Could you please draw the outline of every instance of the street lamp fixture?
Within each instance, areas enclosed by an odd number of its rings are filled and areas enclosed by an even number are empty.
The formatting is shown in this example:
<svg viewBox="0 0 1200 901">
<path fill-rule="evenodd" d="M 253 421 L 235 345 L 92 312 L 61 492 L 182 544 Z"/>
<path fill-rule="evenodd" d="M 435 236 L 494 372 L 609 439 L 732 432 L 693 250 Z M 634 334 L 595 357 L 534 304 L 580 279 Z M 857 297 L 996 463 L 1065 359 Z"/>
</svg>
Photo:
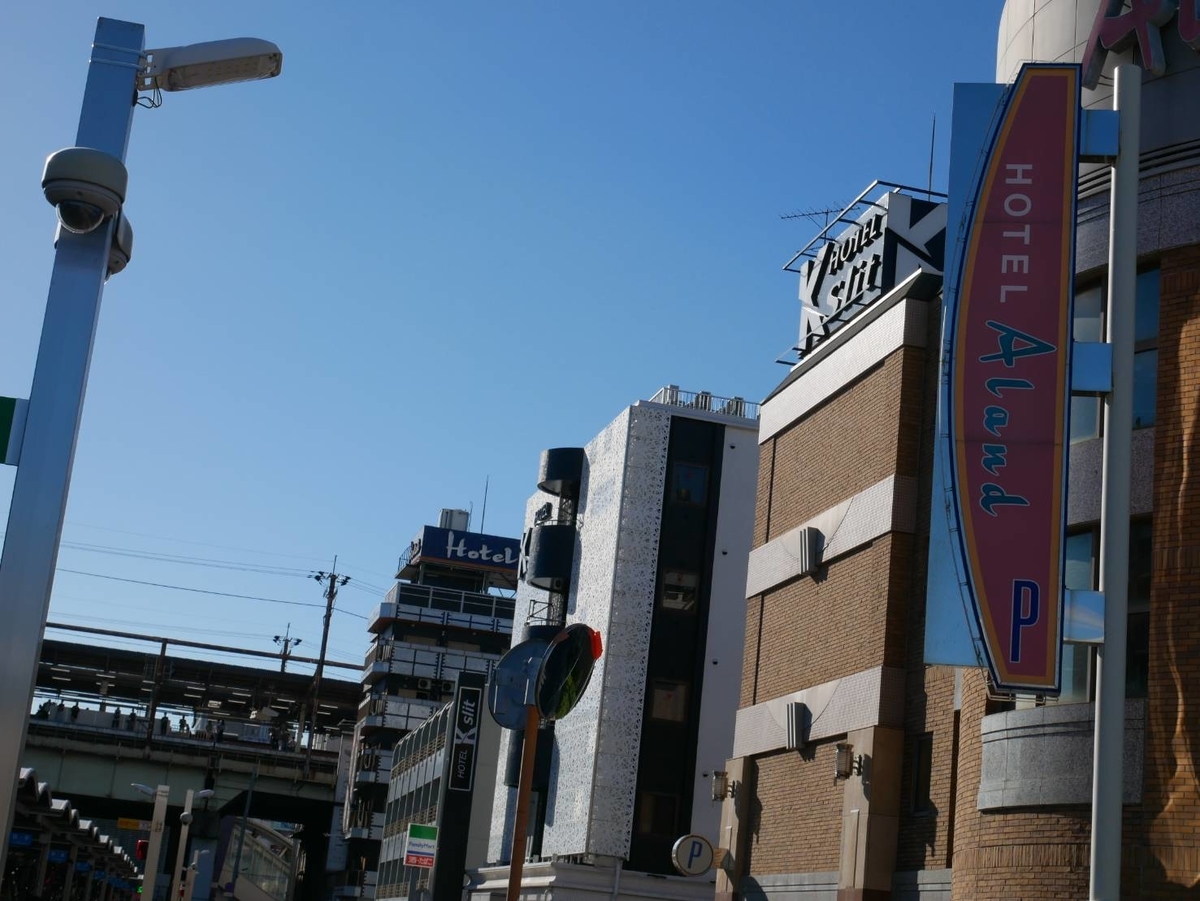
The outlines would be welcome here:
<svg viewBox="0 0 1200 901">
<path fill-rule="evenodd" d="M 141 90 L 160 90 L 170 92 L 252 80 L 271 78 L 280 74 L 282 65 L 282 53 L 277 45 L 269 41 L 252 38 L 237 38 L 145 51 L 147 64 L 140 78 Z"/>
</svg>

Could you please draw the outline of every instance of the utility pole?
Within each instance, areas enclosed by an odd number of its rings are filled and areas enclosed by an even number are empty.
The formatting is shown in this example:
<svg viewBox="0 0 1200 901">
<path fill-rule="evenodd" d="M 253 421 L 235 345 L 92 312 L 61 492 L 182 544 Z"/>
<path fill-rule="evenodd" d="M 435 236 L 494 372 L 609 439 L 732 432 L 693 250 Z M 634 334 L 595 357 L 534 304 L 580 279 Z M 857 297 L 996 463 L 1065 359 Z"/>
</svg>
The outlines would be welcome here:
<svg viewBox="0 0 1200 901">
<path fill-rule="evenodd" d="M 302 643 L 302 639 L 298 638 L 290 639 L 290 624 L 289 622 L 283 636 L 277 635 L 273 638 L 274 643 L 281 646 L 281 672 L 286 672 L 286 664 L 292 648 L 296 647 Z"/>
<path fill-rule="evenodd" d="M 350 577 L 337 575 L 336 570 L 336 555 L 334 561 L 334 571 L 316 573 L 311 577 L 326 588 L 324 596 L 326 600 L 326 607 L 320 651 L 313 684 L 310 717 L 308 755 L 311 755 L 318 711 L 320 685 L 326 658 L 327 643 L 334 603 L 339 589 L 350 581 Z"/>
</svg>

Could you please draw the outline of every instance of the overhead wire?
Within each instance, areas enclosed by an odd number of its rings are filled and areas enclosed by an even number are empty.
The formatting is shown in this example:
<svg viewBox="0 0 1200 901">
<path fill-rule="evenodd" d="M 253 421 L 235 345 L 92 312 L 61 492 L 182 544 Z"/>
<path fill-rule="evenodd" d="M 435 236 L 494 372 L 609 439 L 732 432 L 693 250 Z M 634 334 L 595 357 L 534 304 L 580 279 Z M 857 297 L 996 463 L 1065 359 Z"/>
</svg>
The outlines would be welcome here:
<svg viewBox="0 0 1200 901">
<path fill-rule="evenodd" d="M 55 571 L 133 584 L 235 599 L 240 599 L 300 607 L 324 609 L 325 605 L 313 602 L 306 602 L 211 590 L 129 578 L 59 567 Z M 359 619 L 366 620 L 366 616 L 341 608 L 334 608 L 340 612 Z"/>
<path fill-rule="evenodd" d="M 307 578 L 312 570 L 294 567 L 281 567 L 234 561 L 220 560 L 187 555 L 178 555 L 109 546 L 67 541 L 62 541 L 60 546 L 70 549 L 159 562 L 227 569 L 238 571 L 303 578 Z"/>
</svg>

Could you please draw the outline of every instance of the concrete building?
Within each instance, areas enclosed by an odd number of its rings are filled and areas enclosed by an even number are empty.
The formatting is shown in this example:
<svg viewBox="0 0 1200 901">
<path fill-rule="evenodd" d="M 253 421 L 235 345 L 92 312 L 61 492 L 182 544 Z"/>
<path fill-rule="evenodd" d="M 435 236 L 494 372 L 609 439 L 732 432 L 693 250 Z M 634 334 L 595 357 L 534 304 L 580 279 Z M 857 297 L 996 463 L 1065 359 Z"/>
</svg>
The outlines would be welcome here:
<svg viewBox="0 0 1200 901">
<path fill-rule="evenodd" d="M 389 785 L 393 769 L 393 747 L 405 734 L 417 729 L 454 697 L 460 673 L 477 673 L 486 678 L 510 642 L 514 600 L 497 592 L 516 588 L 519 544 L 518 540 L 468 531 L 467 511 L 444 510 L 438 526 L 425 526 L 400 561 L 395 584 L 367 622 L 373 637 L 364 663 L 362 700 L 347 772 L 347 790 L 340 826 L 346 842 L 336 856 L 344 856 L 345 883 L 334 892 L 338 897 L 376 897 L 380 844 L 384 837 Z M 331 850 L 331 868 L 336 871 L 338 862 Z"/>
<path fill-rule="evenodd" d="M 1088 895 L 1095 652 L 1091 645 L 1066 645 L 1061 698 L 994 694 L 979 668 L 928 665 L 925 658 L 931 498 L 942 497 L 933 479 L 936 391 L 939 378 L 940 294 L 937 276 L 896 274 L 895 282 L 816 340 L 762 408 L 758 508 L 748 576 L 745 668 L 730 773 L 742 790 L 723 806 L 723 829 L 734 855 L 733 878 L 719 883 L 718 897 L 772 898 L 1080 898 Z M 1133 461 L 1122 898 L 1194 898 L 1200 884 L 1200 785 L 1193 752 L 1200 740 L 1200 706 L 1192 702 L 1200 677 L 1195 550 L 1200 544 L 1200 492 L 1191 464 L 1200 417 L 1195 386 L 1200 356 L 1200 78 L 1200 17 L 1190 4 L 1138 5 L 1103 22 L 1109 4 L 1091 0 L 1008 0 L 999 25 L 997 81 L 1010 82 L 1024 60 L 1082 61 L 1095 40 L 1127 50 L 1090 49 L 1103 75 L 1082 97 L 1085 107 L 1111 109 L 1112 66 L 1117 61 L 1145 63 L 1142 113 Z M 1101 421 L 1095 398 L 1072 398 L 1065 582 L 1068 588 L 1095 588 L 1099 554 Z M 1083 166 L 1079 182 L 1074 338 L 1099 341 L 1105 309 L 1109 174 L 1106 167 Z"/>
<path fill-rule="evenodd" d="M 485 680 L 481 673 L 460 673 L 454 700 L 396 743 L 388 789 L 377 898 L 414 898 L 425 891 L 433 901 L 447 898 L 456 901 L 462 896 L 463 873 L 485 865 L 498 760 L 500 728 L 486 712 Z M 406 841 L 410 825 L 434 826 L 436 831 L 432 862 L 409 856 Z"/>
<path fill-rule="evenodd" d="M 750 540 L 757 459 L 757 408 L 746 401 L 683 391 L 671 386 L 626 409 L 584 448 L 562 448 L 543 453 L 539 488 L 527 505 L 526 568 L 517 596 L 516 620 L 532 625 L 583 622 L 602 634 L 604 650 L 578 707 L 539 735 L 539 764 L 534 770 L 535 803 L 522 885 L 545 896 L 576 897 L 578 892 L 620 897 L 712 897 L 712 875 L 691 879 L 671 875 L 670 846 L 685 833 L 698 833 L 717 843 L 718 807 L 711 802 L 711 774 L 722 767 L 731 739 L 741 661 L 742 591 Z M 502 774 L 494 802 L 489 860 L 508 862 L 517 780 L 513 764 L 522 734 L 506 732 L 501 741 Z M 483 870 L 474 898 L 503 891 L 509 870 L 503 866 Z"/>
</svg>

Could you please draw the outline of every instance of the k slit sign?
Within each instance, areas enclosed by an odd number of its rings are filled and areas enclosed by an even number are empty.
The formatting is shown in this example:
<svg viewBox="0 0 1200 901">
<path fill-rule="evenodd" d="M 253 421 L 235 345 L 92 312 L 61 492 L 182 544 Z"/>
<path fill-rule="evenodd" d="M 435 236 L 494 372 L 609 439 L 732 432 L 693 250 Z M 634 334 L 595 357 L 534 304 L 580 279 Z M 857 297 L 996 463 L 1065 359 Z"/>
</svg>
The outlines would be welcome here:
<svg viewBox="0 0 1200 901">
<path fill-rule="evenodd" d="M 948 414 L 953 507 L 969 598 L 995 688 L 1057 694 L 1060 689 L 1067 429 L 1081 69 L 1073 65 L 1026 65 L 1007 93 L 964 216 L 964 244 L 951 289 L 957 298 L 949 328 Z"/>
</svg>

